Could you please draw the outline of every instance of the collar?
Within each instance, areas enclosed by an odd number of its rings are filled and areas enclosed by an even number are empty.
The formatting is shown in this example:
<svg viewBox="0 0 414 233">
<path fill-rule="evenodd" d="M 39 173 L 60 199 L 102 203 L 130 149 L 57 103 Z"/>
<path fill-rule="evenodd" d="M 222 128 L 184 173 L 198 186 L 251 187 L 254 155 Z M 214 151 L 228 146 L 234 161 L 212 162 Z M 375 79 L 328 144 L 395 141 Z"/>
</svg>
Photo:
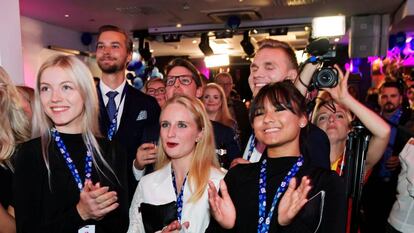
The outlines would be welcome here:
<svg viewBox="0 0 414 233">
<path fill-rule="evenodd" d="M 124 88 L 126 84 L 126 79 L 125 79 L 120 86 L 119 85 L 116 89 L 112 89 L 105 84 L 104 82 L 100 81 L 99 83 L 99 87 L 101 91 L 102 95 L 103 96 L 110 91 L 116 91 L 120 94 L 122 93 Z"/>
</svg>

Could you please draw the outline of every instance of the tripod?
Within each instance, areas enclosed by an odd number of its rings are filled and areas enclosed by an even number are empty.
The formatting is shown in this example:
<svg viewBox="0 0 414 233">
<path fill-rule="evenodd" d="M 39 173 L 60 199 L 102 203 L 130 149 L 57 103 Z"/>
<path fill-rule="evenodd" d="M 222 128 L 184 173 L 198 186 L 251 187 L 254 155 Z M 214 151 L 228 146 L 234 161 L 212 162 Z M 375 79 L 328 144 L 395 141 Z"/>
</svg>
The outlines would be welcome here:
<svg viewBox="0 0 414 233">
<path fill-rule="evenodd" d="M 360 121 L 352 121 L 353 130 L 348 134 L 348 139 L 346 147 L 345 160 L 346 158 L 345 172 L 344 176 L 346 188 L 346 201 L 348 204 L 348 199 L 352 200 L 351 207 L 350 205 L 351 210 L 350 223 L 350 233 L 358 233 L 358 228 L 360 219 L 361 199 L 362 189 L 364 178 L 365 173 L 364 172 L 365 162 L 368 145 L 370 137 L 369 133 Z"/>
</svg>

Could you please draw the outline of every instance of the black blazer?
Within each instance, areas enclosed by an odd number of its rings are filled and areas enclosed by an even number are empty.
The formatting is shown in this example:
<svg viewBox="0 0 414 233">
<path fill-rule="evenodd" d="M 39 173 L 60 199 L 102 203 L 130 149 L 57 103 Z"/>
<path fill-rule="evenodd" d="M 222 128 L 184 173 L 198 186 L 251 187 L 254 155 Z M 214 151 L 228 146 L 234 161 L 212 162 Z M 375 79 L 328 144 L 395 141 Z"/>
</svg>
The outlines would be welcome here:
<svg viewBox="0 0 414 233">
<path fill-rule="evenodd" d="M 118 141 L 124 148 L 127 153 L 127 162 L 129 193 L 129 199 L 131 202 L 137 183 L 132 172 L 132 163 L 135 158 L 137 148 L 143 143 L 148 141 L 144 141 L 143 134 L 147 127 L 153 127 L 153 125 L 158 125 L 160 113 L 160 108 L 155 98 L 145 94 L 126 83 L 126 90 L 123 110 L 119 127 L 113 138 L 113 139 Z M 99 99 L 99 107 L 100 111 L 99 122 L 101 132 L 106 138 L 110 122 L 103 100 L 101 91 L 98 83 L 97 87 L 97 91 Z"/>
</svg>

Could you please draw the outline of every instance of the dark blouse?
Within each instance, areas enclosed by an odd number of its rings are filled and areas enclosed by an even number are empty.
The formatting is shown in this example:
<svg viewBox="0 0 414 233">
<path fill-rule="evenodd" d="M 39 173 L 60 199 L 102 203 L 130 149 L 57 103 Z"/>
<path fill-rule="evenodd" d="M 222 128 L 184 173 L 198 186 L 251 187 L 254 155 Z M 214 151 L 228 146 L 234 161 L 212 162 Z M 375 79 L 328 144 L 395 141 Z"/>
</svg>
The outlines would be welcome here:
<svg viewBox="0 0 414 233">
<path fill-rule="evenodd" d="M 7 167 L 2 165 L 0 165 L 0 203 L 3 207 L 3 208 L 7 210 L 8 206 L 11 205 L 12 193 L 12 182 L 13 174 L 11 170 Z"/>
<path fill-rule="evenodd" d="M 277 212 L 278 203 L 275 209 L 275 212 L 271 220 L 269 232 L 320 232 L 339 233 L 344 232 L 346 212 L 345 205 L 345 190 L 341 179 L 334 172 L 320 168 L 314 168 L 310 166 L 309 161 L 305 159 L 304 165 L 300 169 L 296 176 L 298 180 L 305 175 L 310 176 L 312 188 L 307 198 L 315 196 L 315 198 L 309 200 L 290 225 L 283 227 L 277 223 L 278 216 Z M 206 232 L 235 232 L 239 233 L 250 232 L 257 232 L 258 218 L 258 208 L 259 178 L 261 162 L 256 163 L 239 165 L 229 171 L 224 179 L 227 185 L 230 196 L 236 208 L 236 221 L 234 229 L 226 231 L 219 226 L 217 222 L 211 221 L 210 225 Z M 266 207 L 268 213 L 277 188 L 290 169 L 297 160 L 297 157 L 268 158 L 267 171 L 267 181 L 266 185 L 267 199 Z M 325 193 L 324 199 L 320 192 L 322 189 Z"/>
<path fill-rule="evenodd" d="M 119 204 L 117 209 L 109 213 L 102 219 L 98 221 L 91 220 L 83 221 L 75 209 L 80 197 L 80 192 L 74 179 L 55 143 L 51 142 L 49 148 L 50 179 L 46 168 L 41 150 L 41 139 L 37 138 L 22 144 L 16 158 L 15 176 L 13 186 L 17 232 L 46 233 L 55 233 L 60 232 L 65 233 L 78 232 L 78 229 L 86 225 L 96 225 L 96 232 L 126 232 L 128 225 L 128 210 L 126 173 L 127 169 L 125 152 L 120 148 L 118 144 L 104 139 L 98 139 L 103 156 L 116 175 L 116 178 L 113 173 L 101 163 L 97 163 L 104 173 L 98 172 L 94 164 L 92 170 L 92 183 L 100 182 L 101 186 L 110 186 L 109 191 L 116 190 Z M 83 182 L 84 175 L 86 148 L 80 134 L 60 134 Z"/>
</svg>

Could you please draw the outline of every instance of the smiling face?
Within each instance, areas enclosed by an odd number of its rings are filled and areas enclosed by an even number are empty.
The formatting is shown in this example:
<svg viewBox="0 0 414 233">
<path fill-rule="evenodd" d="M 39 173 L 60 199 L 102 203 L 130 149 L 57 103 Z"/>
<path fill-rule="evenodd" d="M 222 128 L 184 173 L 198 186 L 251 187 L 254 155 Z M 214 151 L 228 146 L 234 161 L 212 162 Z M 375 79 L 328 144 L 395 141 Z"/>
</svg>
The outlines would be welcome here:
<svg viewBox="0 0 414 233">
<path fill-rule="evenodd" d="M 264 98 L 263 107 L 256 109 L 254 113 L 253 126 L 256 138 L 268 147 L 269 156 L 270 154 L 269 150 L 275 151 L 277 155 L 297 155 L 300 153 L 299 148 L 299 135 L 301 128 L 305 126 L 307 122 L 306 118 L 304 116 L 300 117 L 296 115 L 289 110 L 285 109 L 280 106 L 276 107 L 270 102 L 268 98 Z"/>
<path fill-rule="evenodd" d="M 210 113 L 216 113 L 221 109 L 222 103 L 222 97 L 217 89 L 212 87 L 210 88 L 206 88 L 204 92 L 202 100 L 207 112 Z"/>
<path fill-rule="evenodd" d="M 122 33 L 113 31 L 107 31 L 102 33 L 101 33 L 98 39 L 96 50 L 96 57 L 98 65 L 104 74 L 105 73 L 110 74 L 125 70 L 126 64 L 132 59 L 132 54 L 127 51 L 126 38 Z"/>
<path fill-rule="evenodd" d="M 188 159 L 193 156 L 196 144 L 196 141 L 198 141 L 202 135 L 201 129 L 197 125 L 190 111 L 181 104 L 176 103 L 172 103 L 165 107 L 162 112 L 160 116 L 160 124 L 161 128 L 160 132 L 161 142 L 164 150 L 168 157 L 173 160 Z"/>
<path fill-rule="evenodd" d="M 259 50 L 255 56 L 253 61 L 250 67 L 250 75 L 248 79 L 249 84 L 250 88 L 253 93 L 253 96 L 256 96 L 258 92 L 261 88 L 267 84 L 275 82 L 279 82 L 288 79 L 295 79 L 297 75 L 297 71 L 291 68 L 290 62 L 286 53 L 282 49 L 278 48 L 264 48 Z"/>
<path fill-rule="evenodd" d="M 40 99 L 43 110 L 53 123 L 58 131 L 66 133 L 81 133 L 82 118 L 84 107 L 84 102 L 77 86 L 73 79 L 66 71 L 59 67 L 51 67 L 44 70 L 40 78 Z"/>
<path fill-rule="evenodd" d="M 335 104 L 336 111 L 334 112 L 324 104 L 318 111 L 316 118 L 316 125 L 324 131 L 327 135 L 331 144 L 338 143 L 338 142 L 343 143 L 347 139 L 347 135 L 350 130 L 349 124 L 350 126 L 349 115 L 348 117 L 349 112 L 340 105 Z"/>
</svg>

